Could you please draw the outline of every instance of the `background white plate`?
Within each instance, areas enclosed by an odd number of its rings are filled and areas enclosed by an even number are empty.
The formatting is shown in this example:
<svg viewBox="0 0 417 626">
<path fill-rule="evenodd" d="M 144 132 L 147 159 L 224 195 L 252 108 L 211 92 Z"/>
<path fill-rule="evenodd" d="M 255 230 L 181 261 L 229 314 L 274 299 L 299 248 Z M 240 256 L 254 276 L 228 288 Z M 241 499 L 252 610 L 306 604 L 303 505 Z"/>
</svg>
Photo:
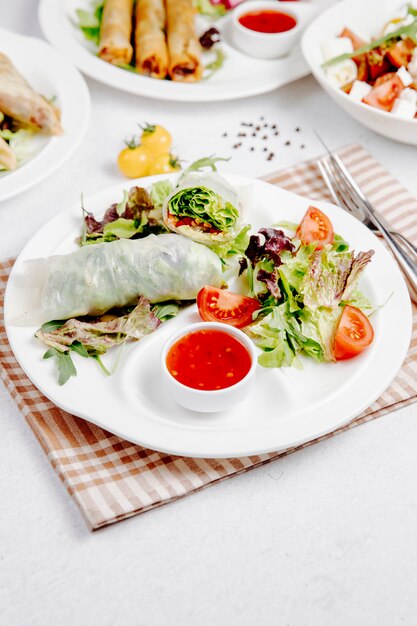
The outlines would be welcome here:
<svg viewBox="0 0 417 626">
<path fill-rule="evenodd" d="M 15 34 L 0 28 L 0 51 L 8 56 L 16 67 L 35 90 L 48 98 L 55 96 L 57 105 L 61 111 L 61 118 L 64 134 L 58 137 L 50 137 L 39 134 L 33 138 L 33 156 L 13 171 L 0 173 L 0 202 L 24 191 L 48 176 L 65 162 L 73 153 L 81 141 L 87 129 L 90 117 L 90 99 L 88 89 L 82 76 L 70 63 L 45 42 L 38 39 Z"/>
<path fill-rule="evenodd" d="M 417 145 L 417 120 L 400 118 L 393 114 L 354 100 L 341 89 L 334 86 L 327 78 L 321 66 L 324 60 L 321 50 L 322 43 L 339 35 L 345 26 L 358 33 L 358 35 L 368 40 L 379 36 L 385 24 L 396 16 L 405 4 L 404 0 L 367 0 L 365 12 L 363 0 L 344 0 L 337 3 L 321 14 L 308 26 L 302 39 L 302 47 L 304 56 L 314 76 L 322 87 L 344 111 L 368 128 L 386 137 L 408 144 Z"/>
<path fill-rule="evenodd" d="M 342 234 L 357 251 L 373 248 L 376 253 L 362 280 L 362 288 L 375 304 L 385 305 L 373 316 L 375 343 L 362 355 L 352 360 L 335 364 L 321 364 L 305 359 L 303 371 L 293 368 L 268 370 L 258 367 L 255 389 L 242 404 L 229 411 L 210 415 L 185 410 L 172 403 L 162 390 L 159 362 L 162 346 L 167 337 L 184 324 L 200 321 L 194 304 L 139 343 L 126 344 L 117 372 L 107 379 L 93 361 L 75 357 L 78 375 L 61 388 L 57 383 L 56 364 L 42 359 L 45 348 L 34 336 L 35 328 L 8 325 L 10 304 L 16 296 L 16 280 L 26 259 L 69 252 L 76 249 L 75 239 L 80 235 L 81 215 L 79 204 L 74 205 L 48 222 L 25 247 L 15 264 L 6 290 L 5 315 L 7 334 L 16 358 L 33 383 L 54 403 L 65 410 L 88 420 L 126 439 L 153 449 L 193 457 L 228 457 L 249 455 L 287 448 L 329 432 L 357 415 L 374 401 L 391 382 L 405 358 L 411 335 L 411 308 L 407 289 L 399 269 L 379 240 L 351 215 L 328 203 L 314 202 L 331 218 L 336 232 Z M 252 199 L 244 217 L 255 229 L 282 220 L 299 221 L 310 204 L 309 200 L 262 181 L 236 176 L 226 176 L 233 185 L 252 185 Z M 84 206 L 100 216 L 110 204 L 120 199 L 125 183 L 86 198 Z M 118 352 L 113 350 L 103 358 L 109 367 Z M 141 180 L 146 185 L 163 176 Z"/>
<path fill-rule="evenodd" d="M 243 54 L 228 44 L 228 17 L 222 18 L 219 22 L 225 41 L 222 45 L 227 57 L 222 69 L 214 74 L 210 79 L 191 84 L 155 79 L 135 74 L 115 67 L 97 57 L 95 46 L 86 40 L 82 32 L 77 26 L 76 9 L 81 8 L 91 10 L 92 4 L 91 0 L 41 0 L 39 7 L 39 19 L 44 35 L 50 42 L 87 75 L 111 86 L 134 94 L 166 100 L 193 102 L 230 100 L 267 92 L 304 76 L 310 72 L 298 45 L 287 58 L 269 61 L 255 59 Z M 198 32 L 203 32 L 211 25 L 203 16 L 197 16 Z M 318 10 L 330 5 L 331 0 L 316 0 L 312 6 Z"/>
</svg>

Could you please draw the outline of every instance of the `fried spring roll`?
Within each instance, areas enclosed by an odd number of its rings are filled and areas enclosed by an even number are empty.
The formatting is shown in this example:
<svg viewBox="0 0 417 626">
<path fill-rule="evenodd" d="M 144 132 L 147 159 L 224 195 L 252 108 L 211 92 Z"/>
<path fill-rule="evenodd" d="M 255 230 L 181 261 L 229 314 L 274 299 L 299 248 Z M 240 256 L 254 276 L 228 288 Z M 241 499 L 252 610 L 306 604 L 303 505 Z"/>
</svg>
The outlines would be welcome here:
<svg viewBox="0 0 417 626">
<path fill-rule="evenodd" d="M 133 0 L 106 0 L 104 7 L 100 36 L 99 47 L 99 56 L 104 60 L 115 65 L 123 63 L 129 64 L 133 55 L 133 49 L 130 41 L 132 29 Z"/>
<path fill-rule="evenodd" d="M 43 96 L 35 92 L 23 76 L 19 73 L 10 60 L 6 55 L 0 53 L 0 111 L 17 121 L 25 125 L 36 129 L 50 135 L 59 135 L 63 133 L 59 118 L 59 113 L 56 108 L 49 103 Z"/>
<path fill-rule="evenodd" d="M 15 155 L 10 148 L 7 142 L 0 136 L 0 170 L 3 168 L 10 171 L 16 169 L 17 165 L 17 160 Z"/>
<path fill-rule="evenodd" d="M 168 52 L 165 35 L 166 15 L 165 8 L 163 0 L 137 0 L 136 9 L 135 45 L 136 55 L 136 67 L 139 72 L 155 78 L 161 79 L 165 78 L 168 72 Z"/>
<path fill-rule="evenodd" d="M 200 80 L 202 73 L 202 66 L 200 58 L 201 48 L 195 31 L 194 20 L 194 12 L 192 0 L 166 0 L 168 45 L 170 60 L 168 72 L 172 80 L 192 82 Z"/>
</svg>

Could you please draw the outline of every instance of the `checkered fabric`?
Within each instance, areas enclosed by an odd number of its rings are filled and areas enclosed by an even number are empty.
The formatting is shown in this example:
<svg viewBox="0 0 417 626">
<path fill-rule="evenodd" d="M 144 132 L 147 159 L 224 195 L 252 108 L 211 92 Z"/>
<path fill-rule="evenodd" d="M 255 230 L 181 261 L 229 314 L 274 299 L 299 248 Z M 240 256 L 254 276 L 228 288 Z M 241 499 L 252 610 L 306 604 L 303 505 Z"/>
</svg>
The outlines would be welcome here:
<svg viewBox="0 0 417 626">
<path fill-rule="evenodd" d="M 334 432 L 296 448 L 280 452 L 242 458 L 220 459 L 195 459 L 172 456 L 147 449 L 123 440 L 84 420 L 73 416 L 57 408 L 31 383 L 17 363 L 7 341 L 1 311 L 0 334 L 0 373 L 5 385 L 40 443 L 51 464 L 81 511 L 91 529 L 96 529 L 132 516 L 177 499 L 202 488 L 276 459 L 373 419 L 416 400 L 417 360 L 417 307 L 413 308 L 414 323 L 412 339 L 408 355 L 399 374 L 389 389 L 359 417 Z M 366 151 L 358 144 L 339 151 L 340 156 L 380 212 L 410 239 L 417 241 L 417 201 Z M 269 182 L 314 199 L 330 199 L 315 163 L 310 160 L 264 178 Z M 0 306 L 2 307 L 6 282 L 14 261 L 9 260 L 0 264 Z"/>
</svg>

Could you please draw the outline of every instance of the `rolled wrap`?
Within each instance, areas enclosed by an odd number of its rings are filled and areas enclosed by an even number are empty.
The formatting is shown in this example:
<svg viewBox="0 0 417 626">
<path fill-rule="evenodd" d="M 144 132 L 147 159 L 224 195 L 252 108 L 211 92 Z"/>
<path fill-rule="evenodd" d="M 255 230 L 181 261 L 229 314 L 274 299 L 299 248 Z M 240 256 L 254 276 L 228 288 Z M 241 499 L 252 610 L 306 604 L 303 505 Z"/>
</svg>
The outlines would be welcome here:
<svg viewBox="0 0 417 626">
<path fill-rule="evenodd" d="M 123 63 L 129 64 L 133 55 L 133 49 L 130 41 L 132 29 L 133 0 L 105 0 L 100 33 L 99 48 L 99 56 L 104 60 L 115 65 Z"/>
<path fill-rule="evenodd" d="M 165 6 L 163 0 L 137 0 L 136 7 L 136 22 L 135 33 L 136 67 L 139 72 L 155 78 L 162 79 L 166 77 L 168 70 L 168 50 L 165 36 L 166 18 Z"/>
<path fill-rule="evenodd" d="M 140 294 L 153 303 L 174 299 L 179 300 L 195 299 L 200 289 L 208 284 L 220 287 L 222 272 L 220 259 L 208 248 L 174 234 L 163 234 L 158 236 L 152 235 L 139 240 L 121 240 L 82 247 L 73 253 L 26 261 L 23 267 L 23 274 L 19 276 L 19 297 L 13 297 L 13 309 L 9 315 L 10 323 L 17 325 L 40 324 L 53 319 L 65 319 L 85 315 L 100 315 L 114 307 L 119 307 L 135 303 Z"/>
<path fill-rule="evenodd" d="M 194 10 L 192 0 L 166 0 L 167 22 L 167 37 L 170 60 L 168 72 L 172 80 L 190 82 L 198 81 L 201 77 L 203 69 L 200 57 L 201 55 L 201 48 L 195 31 L 194 18 Z"/>
<path fill-rule="evenodd" d="M 0 53 L 0 111 L 24 125 L 35 129 L 49 135 L 59 135 L 63 133 L 59 118 L 59 111 L 41 95 L 34 91 L 30 85 L 17 69 L 6 55 Z"/>
<path fill-rule="evenodd" d="M 170 230 L 198 242 L 208 245 L 213 245 L 229 241 L 237 235 L 241 227 L 240 201 L 236 190 L 220 175 L 216 172 L 192 172 L 180 178 L 178 184 L 165 201 L 162 209 L 164 225 Z"/>
</svg>

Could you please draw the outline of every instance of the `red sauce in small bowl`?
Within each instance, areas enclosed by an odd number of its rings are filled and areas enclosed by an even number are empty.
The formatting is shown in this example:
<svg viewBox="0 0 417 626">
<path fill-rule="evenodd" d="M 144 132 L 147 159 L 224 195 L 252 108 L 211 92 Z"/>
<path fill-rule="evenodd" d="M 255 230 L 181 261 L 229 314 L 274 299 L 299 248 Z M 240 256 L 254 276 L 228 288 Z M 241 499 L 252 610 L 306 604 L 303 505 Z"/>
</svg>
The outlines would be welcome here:
<svg viewBox="0 0 417 626">
<path fill-rule="evenodd" d="M 229 333 L 217 330 L 199 330 L 188 334 L 182 337 L 173 344 L 169 350 L 166 359 L 166 364 L 169 372 L 177 381 L 188 387 L 201 390 L 218 390 L 230 387 L 243 379 L 248 373 L 252 364 L 251 356 L 245 346 Z"/>
<path fill-rule="evenodd" d="M 256 11 L 252 11 L 244 14 L 239 18 L 239 23 L 250 30 L 262 33 L 276 34 L 277 33 L 287 32 L 295 27 L 297 23 L 296 19 L 292 16 L 286 13 L 274 10 L 260 10 Z"/>
</svg>

